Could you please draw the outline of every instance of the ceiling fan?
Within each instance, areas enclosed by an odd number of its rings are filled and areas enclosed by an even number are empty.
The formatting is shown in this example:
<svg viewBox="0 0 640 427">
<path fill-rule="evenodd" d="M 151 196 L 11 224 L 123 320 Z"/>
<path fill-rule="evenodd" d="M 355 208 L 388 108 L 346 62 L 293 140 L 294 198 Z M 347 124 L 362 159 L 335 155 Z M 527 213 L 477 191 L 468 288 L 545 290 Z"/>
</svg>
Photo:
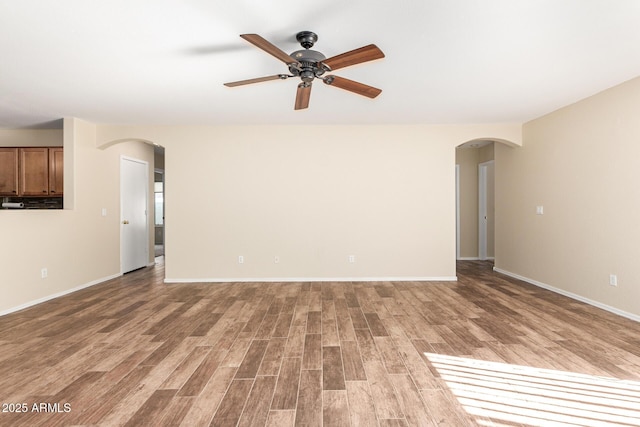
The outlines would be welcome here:
<svg viewBox="0 0 640 427">
<path fill-rule="evenodd" d="M 241 34 L 242 38 L 287 64 L 290 74 L 279 74 L 227 83 L 223 85 L 233 87 L 249 84 L 279 79 L 283 80 L 292 77 L 299 77 L 302 81 L 298 86 L 294 109 L 298 110 L 308 108 L 312 84 L 315 78 L 321 79 L 326 85 L 333 86 L 371 98 L 378 96 L 383 90 L 368 85 L 334 75 L 324 75 L 325 73 L 357 64 L 383 58 L 384 54 L 376 45 L 372 44 L 328 58 L 318 51 L 311 50 L 318 38 L 316 34 L 310 31 L 301 31 L 295 37 L 304 49 L 295 51 L 289 55 L 276 46 L 257 34 Z"/>
</svg>

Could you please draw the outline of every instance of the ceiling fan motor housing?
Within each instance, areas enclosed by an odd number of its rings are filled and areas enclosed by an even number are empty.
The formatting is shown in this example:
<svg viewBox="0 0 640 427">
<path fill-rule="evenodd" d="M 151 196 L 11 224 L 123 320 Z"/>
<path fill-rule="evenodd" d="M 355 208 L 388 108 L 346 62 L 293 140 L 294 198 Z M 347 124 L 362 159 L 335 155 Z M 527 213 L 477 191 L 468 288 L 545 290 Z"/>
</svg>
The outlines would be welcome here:
<svg viewBox="0 0 640 427">
<path fill-rule="evenodd" d="M 300 76 L 302 80 L 308 82 L 312 81 L 315 77 L 319 77 L 327 71 L 326 67 L 320 64 L 327 58 L 322 53 L 308 49 L 295 51 L 289 55 L 298 61 L 298 64 L 293 64 L 289 66 L 290 72 L 295 76 Z"/>
</svg>

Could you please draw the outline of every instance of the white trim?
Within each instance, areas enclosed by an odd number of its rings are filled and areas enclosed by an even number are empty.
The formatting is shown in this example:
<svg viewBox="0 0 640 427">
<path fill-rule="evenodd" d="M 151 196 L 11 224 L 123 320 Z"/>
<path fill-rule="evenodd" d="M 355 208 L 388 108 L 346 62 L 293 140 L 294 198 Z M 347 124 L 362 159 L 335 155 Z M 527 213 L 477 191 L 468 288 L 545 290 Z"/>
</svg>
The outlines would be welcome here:
<svg viewBox="0 0 640 427">
<path fill-rule="evenodd" d="M 26 303 L 0 312 L 0 316 L 2 316 L 25 309 L 50 300 L 64 296 L 95 285 L 114 279 L 118 277 L 123 276 L 119 273 L 113 275 L 98 279 L 68 290 L 67 290 L 31 301 Z"/>
<path fill-rule="evenodd" d="M 456 163 L 455 168 L 455 188 L 456 198 L 455 202 L 456 216 L 456 259 L 462 259 L 460 255 L 461 238 L 460 233 L 461 224 L 460 211 L 460 165 Z"/>
<path fill-rule="evenodd" d="M 460 261 L 476 261 L 481 259 L 478 257 L 460 257 L 456 259 Z"/>
<path fill-rule="evenodd" d="M 573 299 L 593 306 L 615 314 L 635 321 L 640 322 L 640 316 L 620 310 L 616 308 L 590 299 L 549 285 L 508 271 L 494 267 L 493 270 L 497 272 L 534 285 L 539 287 L 568 297 Z"/>
<path fill-rule="evenodd" d="M 301 277 L 297 278 L 293 277 L 277 278 L 268 277 L 266 278 L 165 278 L 164 283 L 218 283 L 249 282 L 253 283 L 262 282 L 379 282 L 394 281 L 398 282 L 411 281 L 429 282 L 436 281 L 457 281 L 457 276 L 444 276 L 440 277 L 349 277 L 333 278 Z"/>
</svg>

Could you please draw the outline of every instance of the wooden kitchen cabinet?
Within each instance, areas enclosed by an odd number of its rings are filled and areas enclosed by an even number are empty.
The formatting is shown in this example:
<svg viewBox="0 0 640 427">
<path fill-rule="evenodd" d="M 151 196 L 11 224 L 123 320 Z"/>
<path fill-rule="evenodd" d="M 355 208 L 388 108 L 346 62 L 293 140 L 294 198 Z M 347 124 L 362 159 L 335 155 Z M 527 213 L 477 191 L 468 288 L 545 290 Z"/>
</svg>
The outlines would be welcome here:
<svg viewBox="0 0 640 427">
<path fill-rule="evenodd" d="M 49 149 L 46 147 L 29 147 L 27 148 L 19 148 L 19 169 L 20 173 L 19 186 L 19 196 L 49 196 Z"/>
<path fill-rule="evenodd" d="M 0 197 L 63 197 L 64 152 L 62 147 L 0 147 Z"/>
<path fill-rule="evenodd" d="M 62 196 L 64 187 L 63 182 L 63 177 L 64 153 L 63 148 L 49 148 L 49 196 Z"/>
<path fill-rule="evenodd" d="M 0 147 L 0 196 L 16 196 L 18 192 L 19 162 L 18 153 L 17 148 Z"/>
</svg>

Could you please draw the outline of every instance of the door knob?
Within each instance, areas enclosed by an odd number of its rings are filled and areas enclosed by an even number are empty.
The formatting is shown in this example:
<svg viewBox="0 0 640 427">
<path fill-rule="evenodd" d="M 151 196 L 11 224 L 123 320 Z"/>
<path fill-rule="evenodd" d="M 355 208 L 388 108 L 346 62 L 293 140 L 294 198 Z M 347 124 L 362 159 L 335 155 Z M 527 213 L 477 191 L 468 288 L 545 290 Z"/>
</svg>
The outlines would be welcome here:
<svg viewBox="0 0 640 427">
<path fill-rule="evenodd" d="M 129 224 L 129 221 L 127 220 L 123 220 L 123 222 L 122 223 L 126 225 L 127 224 Z"/>
</svg>

